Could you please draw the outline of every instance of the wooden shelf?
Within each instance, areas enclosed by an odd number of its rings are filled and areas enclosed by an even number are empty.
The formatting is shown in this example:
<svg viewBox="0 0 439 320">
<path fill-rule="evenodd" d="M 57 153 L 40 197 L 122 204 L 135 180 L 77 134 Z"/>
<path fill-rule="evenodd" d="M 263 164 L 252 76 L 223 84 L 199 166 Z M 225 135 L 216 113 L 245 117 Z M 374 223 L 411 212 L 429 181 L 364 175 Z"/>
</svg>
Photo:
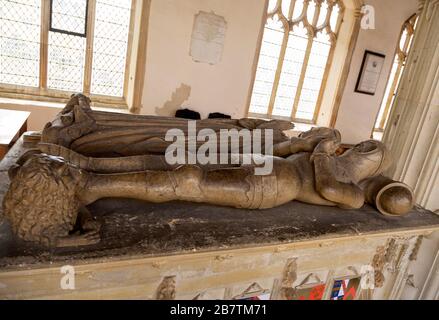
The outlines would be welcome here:
<svg viewBox="0 0 439 320">
<path fill-rule="evenodd" d="M 17 139 L 27 130 L 27 121 L 30 115 L 30 112 L 10 110 L 0 109 L 0 161 L 12 146 Z"/>
</svg>

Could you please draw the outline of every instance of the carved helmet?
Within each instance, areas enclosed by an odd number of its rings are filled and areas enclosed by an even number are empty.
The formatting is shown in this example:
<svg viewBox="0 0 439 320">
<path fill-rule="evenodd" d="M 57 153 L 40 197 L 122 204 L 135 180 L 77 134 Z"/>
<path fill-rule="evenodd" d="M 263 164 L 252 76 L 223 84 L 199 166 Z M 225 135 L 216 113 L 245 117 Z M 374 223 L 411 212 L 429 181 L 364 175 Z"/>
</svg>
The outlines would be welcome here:
<svg viewBox="0 0 439 320">
<path fill-rule="evenodd" d="M 356 178 L 357 181 L 370 177 L 377 176 L 385 172 L 392 165 L 393 161 L 389 151 L 382 142 L 375 140 L 367 140 L 356 145 L 344 153 L 342 157 L 349 160 L 354 166 Z"/>
</svg>

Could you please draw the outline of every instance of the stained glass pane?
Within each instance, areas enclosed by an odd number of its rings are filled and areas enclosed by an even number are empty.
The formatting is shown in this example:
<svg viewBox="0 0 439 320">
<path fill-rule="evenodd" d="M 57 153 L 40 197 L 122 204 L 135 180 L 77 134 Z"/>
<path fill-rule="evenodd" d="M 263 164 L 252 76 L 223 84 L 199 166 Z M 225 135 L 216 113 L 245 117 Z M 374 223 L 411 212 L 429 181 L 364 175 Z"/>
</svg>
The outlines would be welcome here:
<svg viewBox="0 0 439 320">
<path fill-rule="evenodd" d="M 96 12 L 94 36 L 91 93 L 112 96 L 122 97 L 124 85 L 126 61 L 130 23 L 131 7 L 131 0 L 96 0 Z"/>
<path fill-rule="evenodd" d="M 282 0 L 282 11 L 283 15 L 287 18 L 289 18 L 289 13 L 291 2 L 291 0 Z"/>
<path fill-rule="evenodd" d="M 335 32 L 337 27 L 338 20 L 341 10 L 340 5 L 337 3 L 338 4 L 334 5 L 330 19 L 330 23 L 331 29 L 332 30 Z"/>
<path fill-rule="evenodd" d="M 299 119 L 312 120 L 313 118 L 323 78 L 325 72 L 331 46 L 329 39 L 330 38 L 320 32 L 318 36 L 313 42 L 309 60 L 301 93 L 296 115 L 295 117 Z"/>
<path fill-rule="evenodd" d="M 76 92 L 82 92 L 83 88 L 86 38 L 80 35 L 75 35 L 63 33 L 56 31 L 49 31 L 49 38 L 48 75 L 48 87 L 53 89 Z M 53 0 L 52 7 L 52 27 L 64 31 L 85 34 L 86 22 L 87 0 Z"/>
<path fill-rule="evenodd" d="M 314 15 L 316 10 L 316 6 L 314 1 L 311 1 L 308 6 L 307 13 L 307 18 L 309 23 L 312 24 L 313 22 Z"/>
<path fill-rule="evenodd" d="M 273 115 L 286 117 L 290 117 L 292 110 L 299 80 L 307 47 L 308 39 L 305 29 L 296 27 L 293 33 L 290 34 L 280 79 L 274 106 L 273 111 Z"/>
<path fill-rule="evenodd" d="M 48 88 L 74 92 L 83 92 L 84 65 L 85 61 L 85 53 L 86 39 L 82 37 L 70 35 L 62 33 L 53 32 L 49 32 L 48 83 Z"/>
<path fill-rule="evenodd" d="M 293 14 L 293 19 L 298 19 L 301 15 L 303 11 L 303 0 L 296 0 L 294 9 Z"/>
<path fill-rule="evenodd" d="M 55 29 L 73 33 L 81 34 L 85 36 L 86 30 L 86 22 L 87 4 L 87 0 L 51 0 L 51 27 Z"/>
<path fill-rule="evenodd" d="M 408 39 L 408 34 L 407 30 L 404 30 L 400 39 L 399 46 L 400 50 L 403 52 L 405 52 L 407 37 Z"/>
<path fill-rule="evenodd" d="M 328 12 L 328 4 L 327 2 L 323 2 L 321 6 L 321 7 L 318 19 L 317 26 L 321 26 L 325 22 Z"/>
<path fill-rule="evenodd" d="M 270 19 L 265 27 L 255 80 L 249 112 L 263 114 L 267 113 L 274 80 L 277 68 L 280 51 L 284 33 L 283 31 L 281 22 Z"/>
<path fill-rule="evenodd" d="M 275 8 L 278 0 L 269 0 L 268 10 L 267 11 L 268 13 L 272 12 Z"/>
<path fill-rule="evenodd" d="M 0 0 L 0 83 L 36 87 L 39 85 L 40 42 L 40 31 L 41 15 L 40 0 L 16 0 L 12 1 L 6 0 Z"/>
<path fill-rule="evenodd" d="M 380 109 L 375 126 L 375 128 L 379 129 L 380 127 L 381 122 L 383 118 L 386 105 L 388 101 L 391 91 L 392 84 L 394 83 L 395 79 L 396 72 L 398 68 L 398 61 L 396 57 L 395 59 L 392 68 L 389 80 L 386 87 L 385 93 Z"/>
</svg>

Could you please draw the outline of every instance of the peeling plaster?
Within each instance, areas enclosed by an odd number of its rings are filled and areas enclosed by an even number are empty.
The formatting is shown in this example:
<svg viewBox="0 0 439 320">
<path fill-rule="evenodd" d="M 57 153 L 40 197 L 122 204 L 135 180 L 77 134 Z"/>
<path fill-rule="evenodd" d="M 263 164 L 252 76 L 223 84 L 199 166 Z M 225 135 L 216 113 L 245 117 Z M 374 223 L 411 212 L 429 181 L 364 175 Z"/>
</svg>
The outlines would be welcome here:
<svg viewBox="0 0 439 320">
<path fill-rule="evenodd" d="M 166 101 L 162 107 L 155 107 L 155 113 L 160 116 L 174 116 L 176 111 L 181 108 L 183 103 L 188 100 L 191 94 L 191 86 L 183 83 L 173 92 L 170 100 Z"/>
</svg>

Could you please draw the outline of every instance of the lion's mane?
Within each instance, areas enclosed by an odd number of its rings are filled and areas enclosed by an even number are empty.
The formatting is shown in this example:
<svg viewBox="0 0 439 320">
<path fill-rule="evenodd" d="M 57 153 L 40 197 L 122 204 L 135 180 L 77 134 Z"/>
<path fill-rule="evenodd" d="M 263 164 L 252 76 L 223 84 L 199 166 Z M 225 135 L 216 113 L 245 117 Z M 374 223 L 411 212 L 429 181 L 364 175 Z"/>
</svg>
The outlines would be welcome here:
<svg viewBox="0 0 439 320">
<path fill-rule="evenodd" d="M 59 171 L 54 169 L 51 165 L 54 159 L 46 155 L 34 155 L 21 166 L 15 173 L 3 202 L 3 210 L 7 219 L 10 221 L 14 233 L 20 238 L 26 241 L 38 242 L 44 245 L 52 245 L 57 238 L 62 236 L 66 236 L 73 227 L 75 223 L 79 207 L 79 203 L 76 198 L 75 193 L 75 184 L 68 181 Z"/>
</svg>

